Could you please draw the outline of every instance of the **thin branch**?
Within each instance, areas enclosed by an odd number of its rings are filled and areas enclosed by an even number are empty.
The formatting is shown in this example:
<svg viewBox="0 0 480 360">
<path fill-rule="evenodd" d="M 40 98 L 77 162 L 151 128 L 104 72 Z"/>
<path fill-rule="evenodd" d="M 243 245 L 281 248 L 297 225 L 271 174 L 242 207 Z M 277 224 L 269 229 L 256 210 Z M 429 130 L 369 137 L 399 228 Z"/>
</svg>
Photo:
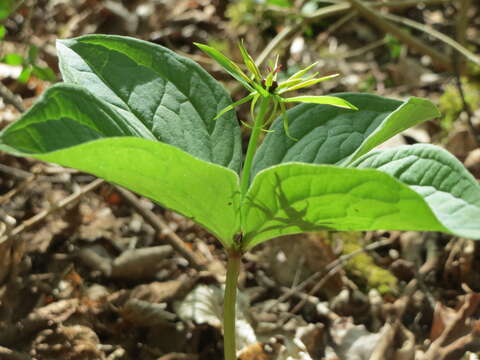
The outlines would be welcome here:
<svg viewBox="0 0 480 360">
<path fill-rule="evenodd" d="M 383 13 L 382 17 L 411 27 L 426 33 L 431 36 L 434 37 L 452 47 L 469 60 L 478 65 L 480 65 L 480 57 L 479 57 L 470 51 L 461 44 L 450 37 L 438 31 L 431 27 L 409 19 L 395 15 L 391 14 L 387 14 Z"/>
<path fill-rule="evenodd" d="M 307 293 L 310 295 L 318 291 L 330 277 L 340 270 L 342 265 L 353 257 L 362 253 L 374 250 L 381 247 L 390 245 L 396 239 L 389 238 L 374 242 L 366 246 L 351 253 L 343 255 L 326 266 L 323 271 L 317 272 L 312 275 L 297 286 L 282 295 L 274 302 L 270 304 L 263 310 L 268 311 L 275 307 L 278 304 L 285 301 L 297 293 L 303 291 L 312 284 L 320 280 L 320 282 L 310 291 Z M 306 300 L 302 300 L 292 311 L 295 314 L 297 307 L 302 307 L 305 303 Z"/>
<path fill-rule="evenodd" d="M 398 27 L 394 24 L 384 19 L 378 13 L 368 6 L 364 5 L 362 1 L 358 0 L 348 0 L 352 6 L 356 8 L 360 14 L 374 25 L 383 31 L 392 34 L 409 47 L 416 50 L 421 53 L 429 56 L 436 67 L 449 71 L 453 71 L 453 64 L 441 53 L 410 34 L 404 30 Z"/>
<path fill-rule="evenodd" d="M 329 264 L 326 268 L 325 274 L 320 280 L 307 294 L 312 295 L 319 291 L 329 279 L 339 271 L 345 263 L 357 255 L 361 254 L 365 252 L 371 251 L 384 246 L 390 245 L 396 240 L 391 238 L 380 240 L 366 246 L 351 253 L 343 255 L 336 260 Z M 292 314 L 295 314 L 299 312 L 305 304 L 307 300 L 304 297 L 291 311 Z"/>
<path fill-rule="evenodd" d="M 454 70 L 455 80 L 456 85 L 462 104 L 462 112 L 465 112 L 467 119 L 467 124 L 470 132 L 473 137 L 477 147 L 480 147 L 480 135 L 474 125 L 472 120 L 474 115 L 469 103 L 466 100 L 465 93 L 464 91 L 460 73 L 460 65 L 457 57 L 455 53 L 453 59 L 454 64 L 455 72 Z"/>
<path fill-rule="evenodd" d="M 10 238 L 18 235 L 29 228 L 37 224 L 43 220 L 49 215 L 73 203 L 81 198 L 82 196 L 98 187 L 105 182 L 101 179 L 96 179 L 89 184 L 85 186 L 80 190 L 74 193 L 59 201 L 47 209 L 43 210 L 34 216 L 24 221 L 10 232 L 6 235 L 0 237 L 0 243 L 2 243 Z"/>
<path fill-rule="evenodd" d="M 2 346 L 0 346 L 0 358 L 6 360 L 27 360 L 31 359 L 27 354 L 21 353 Z"/>
<path fill-rule="evenodd" d="M 14 94 L 1 82 L 0 83 L 0 97 L 3 98 L 3 99 L 5 103 L 13 105 L 20 113 L 24 113 L 25 109 L 21 100 L 20 97 Z"/>
<path fill-rule="evenodd" d="M 294 25 L 287 25 L 274 37 L 257 58 L 256 63 L 259 67 L 284 40 L 292 36 L 304 26 L 332 16 L 338 15 L 351 10 L 352 6 L 349 2 L 342 2 L 336 4 L 327 6 L 320 9 L 311 14 L 301 14 L 301 20 L 296 22 Z M 403 1 L 391 1 L 383 3 L 379 3 L 369 4 L 370 7 L 377 8 L 402 9 L 422 5 L 426 6 L 440 4 L 450 2 L 450 0 L 405 0 Z M 290 15 L 298 15 L 298 13 L 296 12 Z"/>
<path fill-rule="evenodd" d="M 119 186 L 115 186 L 116 189 L 128 203 L 134 207 L 139 214 L 143 216 L 146 221 L 156 230 L 158 234 L 165 234 L 167 242 L 193 266 L 196 270 L 206 270 L 205 264 L 198 257 L 198 256 L 189 249 L 184 242 L 168 225 L 159 215 L 154 213 L 142 205 L 133 193 Z"/>
</svg>

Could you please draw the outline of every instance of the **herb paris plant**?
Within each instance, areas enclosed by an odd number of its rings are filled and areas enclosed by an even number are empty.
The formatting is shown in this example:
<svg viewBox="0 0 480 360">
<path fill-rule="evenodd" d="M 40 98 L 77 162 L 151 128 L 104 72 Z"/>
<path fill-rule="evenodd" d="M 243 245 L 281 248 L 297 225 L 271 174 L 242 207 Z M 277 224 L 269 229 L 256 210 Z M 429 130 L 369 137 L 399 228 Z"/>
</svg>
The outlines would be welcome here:
<svg viewBox="0 0 480 360">
<path fill-rule="evenodd" d="M 235 360 L 235 305 L 236 283 L 242 253 L 271 238 L 289 234 L 320 230 L 372 230 L 377 229 L 439 231 L 476 239 L 480 238 L 480 185 L 453 156 L 438 147 L 420 144 L 379 151 L 372 151 L 377 145 L 413 125 L 438 116 L 437 108 L 427 100 L 411 98 L 403 102 L 372 95 L 348 93 L 325 97 L 283 97 L 287 91 L 314 84 L 325 79 L 305 76 L 310 68 L 279 85 L 276 81 L 276 66 L 263 78 L 242 45 L 241 51 L 252 76 L 247 76 L 240 68 L 217 51 L 204 45 L 198 45 L 217 61 L 250 92 L 245 101 L 252 101 L 252 134 L 242 172 L 242 153 L 239 127 L 229 95 L 219 83 L 194 62 L 160 46 L 134 39 L 116 36 L 89 35 L 80 38 L 59 41 L 57 46 L 64 83 L 51 87 L 23 117 L 0 132 L 0 149 L 17 155 L 33 157 L 86 171 L 128 188 L 190 218 L 205 227 L 221 241 L 229 256 L 224 316 L 225 356 L 227 360 Z M 256 152 L 259 135 L 271 119 L 273 123 L 263 142 Z M 285 103 L 290 101 L 309 102 L 286 110 Z"/>
</svg>

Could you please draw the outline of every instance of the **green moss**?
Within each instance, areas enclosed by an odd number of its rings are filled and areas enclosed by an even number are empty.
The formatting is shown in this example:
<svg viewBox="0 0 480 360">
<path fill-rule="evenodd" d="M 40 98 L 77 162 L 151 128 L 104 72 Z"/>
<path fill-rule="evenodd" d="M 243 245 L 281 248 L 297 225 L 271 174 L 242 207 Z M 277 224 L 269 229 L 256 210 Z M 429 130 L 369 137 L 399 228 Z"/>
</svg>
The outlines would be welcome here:
<svg viewBox="0 0 480 360">
<path fill-rule="evenodd" d="M 458 88 L 453 82 L 452 84 L 446 85 L 444 94 L 440 97 L 439 108 L 443 116 L 441 119 L 441 126 L 445 131 L 449 131 L 460 114 L 463 110 L 463 103 L 459 93 Z M 470 107 L 474 111 L 480 107 L 480 78 L 479 80 L 480 67 L 470 70 L 470 76 L 461 78 L 461 81 L 466 102 Z"/>
<path fill-rule="evenodd" d="M 256 8 L 259 4 L 256 4 L 255 0 L 241 0 L 230 3 L 227 7 L 226 14 L 230 21 L 233 26 L 236 27 L 243 25 L 255 25 L 258 19 L 255 15 Z"/>
<path fill-rule="evenodd" d="M 372 289 L 376 289 L 382 294 L 392 293 L 394 294 L 398 292 L 398 280 L 391 272 L 375 264 L 374 259 L 368 254 L 363 252 L 354 256 L 345 264 L 345 268 L 348 273 L 356 278 L 360 286 L 364 286 L 366 291 Z M 355 232 L 349 232 L 347 233 L 337 233 L 343 241 L 343 248 L 342 252 L 345 256 L 363 248 L 361 233 Z"/>
</svg>

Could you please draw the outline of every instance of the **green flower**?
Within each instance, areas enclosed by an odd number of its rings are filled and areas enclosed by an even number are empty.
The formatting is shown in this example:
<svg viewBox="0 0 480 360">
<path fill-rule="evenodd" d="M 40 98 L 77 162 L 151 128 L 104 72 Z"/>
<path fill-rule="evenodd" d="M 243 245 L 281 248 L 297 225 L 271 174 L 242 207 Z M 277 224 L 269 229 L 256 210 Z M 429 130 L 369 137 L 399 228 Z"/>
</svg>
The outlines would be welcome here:
<svg viewBox="0 0 480 360">
<path fill-rule="evenodd" d="M 250 76 L 246 74 L 239 66 L 216 49 L 203 44 L 195 43 L 198 47 L 221 65 L 229 74 L 243 85 L 248 90 L 249 94 L 245 97 L 221 110 L 215 118 L 215 120 L 227 112 L 244 103 L 251 101 L 251 107 L 252 119 L 254 119 L 253 115 L 257 102 L 260 97 L 267 98 L 270 102 L 269 114 L 266 121 L 262 125 L 264 128 L 268 126 L 280 112 L 282 115 L 285 132 L 289 137 L 293 139 L 289 134 L 288 127 L 288 120 L 286 112 L 286 103 L 293 103 L 297 102 L 306 103 L 325 104 L 355 110 L 359 109 L 344 99 L 332 96 L 309 96 L 283 97 L 286 93 L 315 85 L 320 82 L 331 79 L 340 74 L 335 74 L 323 77 L 317 77 L 319 72 L 307 75 L 317 63 L 312 64 L 294 74 L 284 81 L 278 83 L 277 78 L 280 68 L 278 61 L 278 56 L 268 69 L 267 75 L 263 76 L 254 61 L 245 48 L 241 41 L 239 47 L 244 63 L 250 74 Z"/>
</svg>

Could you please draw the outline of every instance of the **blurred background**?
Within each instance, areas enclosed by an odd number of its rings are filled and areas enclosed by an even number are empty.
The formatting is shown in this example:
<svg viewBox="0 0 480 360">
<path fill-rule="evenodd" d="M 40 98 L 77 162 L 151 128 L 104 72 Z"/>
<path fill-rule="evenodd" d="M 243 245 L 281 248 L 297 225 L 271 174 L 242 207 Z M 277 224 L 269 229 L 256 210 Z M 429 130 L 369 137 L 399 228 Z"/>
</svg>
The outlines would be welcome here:
<svg viewBox="0 0 480 360">
<path fill-rule="evenodd" d="M 383 146 L 420 143 L 437 143 L 456 155 L 475 176 L 480 179 L 480 2 L 476 0 L 109 0 L 0 0 L 0 129 L 17 119 L 50 85 L 60 80 L 54 40 L 96 33 L 131 36 L 160 44 L 196 61 L 229 89 L 235 101 L 246 95 L 242 89 L 192 42 L 209 44 L 241 64 L 238 42 L 243 39 L 248 50 L 262 67 L 279 54 L 283 78 L 316 61 L 320 76 L 339 73 L 339 77 L 319 84 L 309 93 L 366 92 L 402 99 L 412 96 L 426 97 L 439 106 L 442 116 L 399 134 Z M 131 359 L 192 360 L 221 359 L 221 292 L 216 276 L 195 271 L 181 256 L 161 246 L 171 229 L 222 274 L 224 256 L 215 239 L 193 223 L 144 199 L 126 197 L 116 188 L 75 171 L 1 153 L 0 164 L 0 359 Z M 243 290 L 240 329 L 241 360 L 307 359 L 475 359 L 480 348 L 478 315 L 480 299 L 480 252 L 476 242 L 437 234 L 375 232 L 336 234 L 320 233 L 273 241 L 247 255 L 241 282 Z M 165 227 L 152 223 L 139 207 L 163 220 Z M 248 107 L 237 110 L 240 120 L 248 120 Z M 152 246 L 147 262 L 144 254 L 132 251 Z"/>
</svg>

